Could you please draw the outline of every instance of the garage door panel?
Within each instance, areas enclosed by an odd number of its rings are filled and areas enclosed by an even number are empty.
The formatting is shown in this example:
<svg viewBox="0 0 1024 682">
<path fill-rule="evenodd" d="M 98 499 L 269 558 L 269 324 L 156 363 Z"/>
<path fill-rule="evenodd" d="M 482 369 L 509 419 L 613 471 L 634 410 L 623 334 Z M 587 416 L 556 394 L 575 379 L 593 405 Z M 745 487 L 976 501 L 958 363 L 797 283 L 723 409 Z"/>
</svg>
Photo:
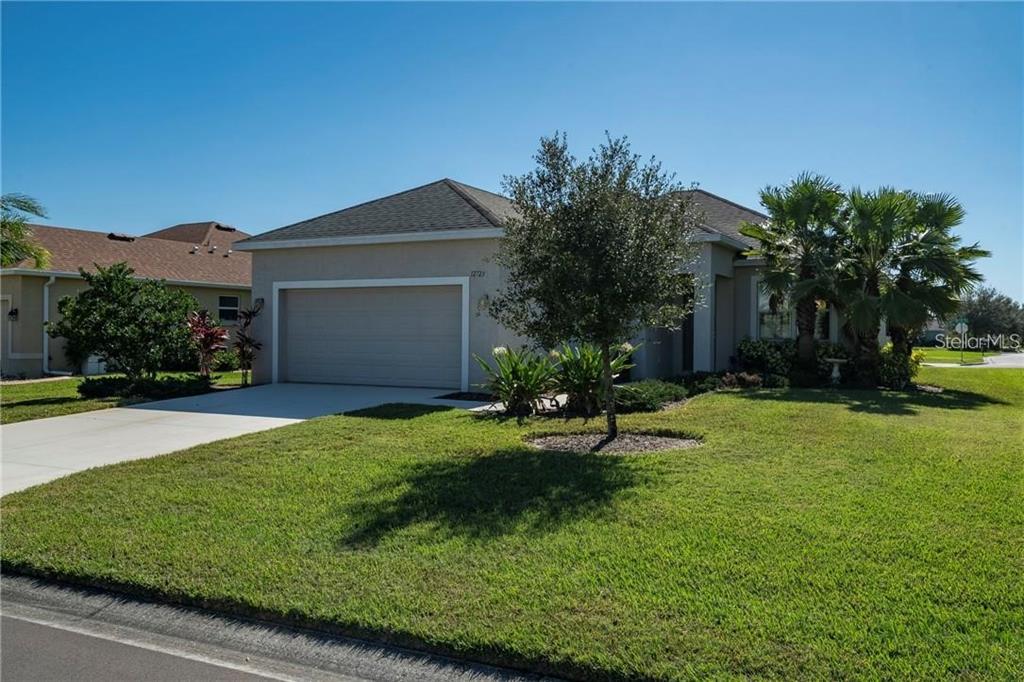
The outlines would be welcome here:
<svg viewBox="0 0 1024 682">
<path fill-rule="evenodd" d="M 457 286 L 421 286 L 417 287 L 395 287 L 286 290 L 283 295 L 283 379 L 289 381 L 457 388 L 461 382 L 461 288 Z"/>
</svg>

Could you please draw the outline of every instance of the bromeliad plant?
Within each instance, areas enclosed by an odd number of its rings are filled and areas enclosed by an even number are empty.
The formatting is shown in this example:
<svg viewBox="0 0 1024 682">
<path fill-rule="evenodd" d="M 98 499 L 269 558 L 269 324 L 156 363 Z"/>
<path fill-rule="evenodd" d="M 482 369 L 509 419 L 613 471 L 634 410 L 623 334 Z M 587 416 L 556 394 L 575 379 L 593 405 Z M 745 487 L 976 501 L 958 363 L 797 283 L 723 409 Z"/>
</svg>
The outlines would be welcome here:
<svg viewBox="0 0 1024 682">
<path fill-rule="evenodd" d="M 487 382 L 483 385 L 504 404 L 507 413 L 515 416 L 521 424 L 523 418 L 541 409 L 545 398 L 555 386 L 555 367 L 547 356 L 538 354 L 524 347 L 517 350 L 503 347 L 493 349 L 494 367 L 481 357 L 473 355 L 487 375 Z"/>
<path fill-rule="evenodd" d="M 188 313 L 187 326 L 192 343 L 198 355 L 200 376 L 209 377 L 215 356 L 220 351 L 225 350 L 228 332 L 224 327 L 218 326 L 206 309 Z"/>
<path fill-rule="evenodd" d="M 574 346 L 564 342 L 561 347 L 551 352 L 551 357 L 556 362 L 555 371 L 555 384 L 558 391 L 567 395 L 566 411 L 586 417 L 600 414 L 602 405 L 605 401 L 605 393 L 603 385 L 603 366 L 601 350 L 596 344 L 585 343 Z M 615 349 L 611 362 L 613 377 L 618 377 L 621 373 L 634 366 L 629 362 L 634 349 L 630 344 L 626 343 Z"/>
</svg>

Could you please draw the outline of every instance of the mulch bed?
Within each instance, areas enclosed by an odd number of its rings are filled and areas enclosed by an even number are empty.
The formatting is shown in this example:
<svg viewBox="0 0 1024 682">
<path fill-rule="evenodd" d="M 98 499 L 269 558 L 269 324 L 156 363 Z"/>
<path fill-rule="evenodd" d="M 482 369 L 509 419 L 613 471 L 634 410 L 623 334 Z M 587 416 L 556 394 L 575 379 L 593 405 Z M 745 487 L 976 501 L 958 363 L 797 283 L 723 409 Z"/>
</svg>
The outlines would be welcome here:
<svg viewBox="0 0 1024 682">
<path fill-rule="evenodd" d="M 617 438 L 608 442 L 604 434 L 575 434 L 547 436 L 531 439 L 527 441 L 540 449 L 569 452 L 636 453 L 686 449 L 701 445 L 699 440 L 634 433 L 620 433 Z"/>
</svg>

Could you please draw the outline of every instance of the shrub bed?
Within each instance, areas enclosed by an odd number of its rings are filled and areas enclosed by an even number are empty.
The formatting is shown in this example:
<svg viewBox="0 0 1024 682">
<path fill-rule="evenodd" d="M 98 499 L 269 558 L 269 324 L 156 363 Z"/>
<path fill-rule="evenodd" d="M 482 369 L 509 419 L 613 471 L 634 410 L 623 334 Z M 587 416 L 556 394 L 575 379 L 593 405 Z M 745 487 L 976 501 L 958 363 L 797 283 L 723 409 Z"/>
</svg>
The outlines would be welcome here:
<svg viewBox="0 0 1024 682">
<path fill-rule="evenodd" d="M 648 412 L 657 411 L 667 404 L 684 400 L 688 395 L 688 387 L 672 382 L 652 379 L 648 379 L 619 385 L 616 389 L 616 410 L 621 413 Z"/>
<path fill-rule="evenodd" d="M 109 376 L 89 378 L 81 382 L 76 389 L 83 398 L 136 397 L 157 400 L 196 395 L 208 392 L 213 388 L 211 378 L 195 375 L 183 377 L 165 377 L 157 379 L 144 379 L 135 381 L 123 376 Z"/>
</svg>

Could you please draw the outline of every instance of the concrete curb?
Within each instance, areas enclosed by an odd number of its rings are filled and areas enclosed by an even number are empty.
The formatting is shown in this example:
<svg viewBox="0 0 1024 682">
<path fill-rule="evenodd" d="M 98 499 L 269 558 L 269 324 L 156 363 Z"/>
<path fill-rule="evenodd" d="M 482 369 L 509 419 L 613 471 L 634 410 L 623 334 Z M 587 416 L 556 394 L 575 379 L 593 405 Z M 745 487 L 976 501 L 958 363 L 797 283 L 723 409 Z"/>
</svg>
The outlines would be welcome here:
<svg viewBox="0 0 1024 682">
<path fill-rule="evenodd" d="M 224 666 L 284 680 L 398 680 L 498 682 L 556 679 L 322 632 L 222 614 L 202 609 L 157 603 L 99 589 L 74 587 L 69 585 L 4 573 L 0 586 L 4 617 L 13 618 Z"/>
</svg>

